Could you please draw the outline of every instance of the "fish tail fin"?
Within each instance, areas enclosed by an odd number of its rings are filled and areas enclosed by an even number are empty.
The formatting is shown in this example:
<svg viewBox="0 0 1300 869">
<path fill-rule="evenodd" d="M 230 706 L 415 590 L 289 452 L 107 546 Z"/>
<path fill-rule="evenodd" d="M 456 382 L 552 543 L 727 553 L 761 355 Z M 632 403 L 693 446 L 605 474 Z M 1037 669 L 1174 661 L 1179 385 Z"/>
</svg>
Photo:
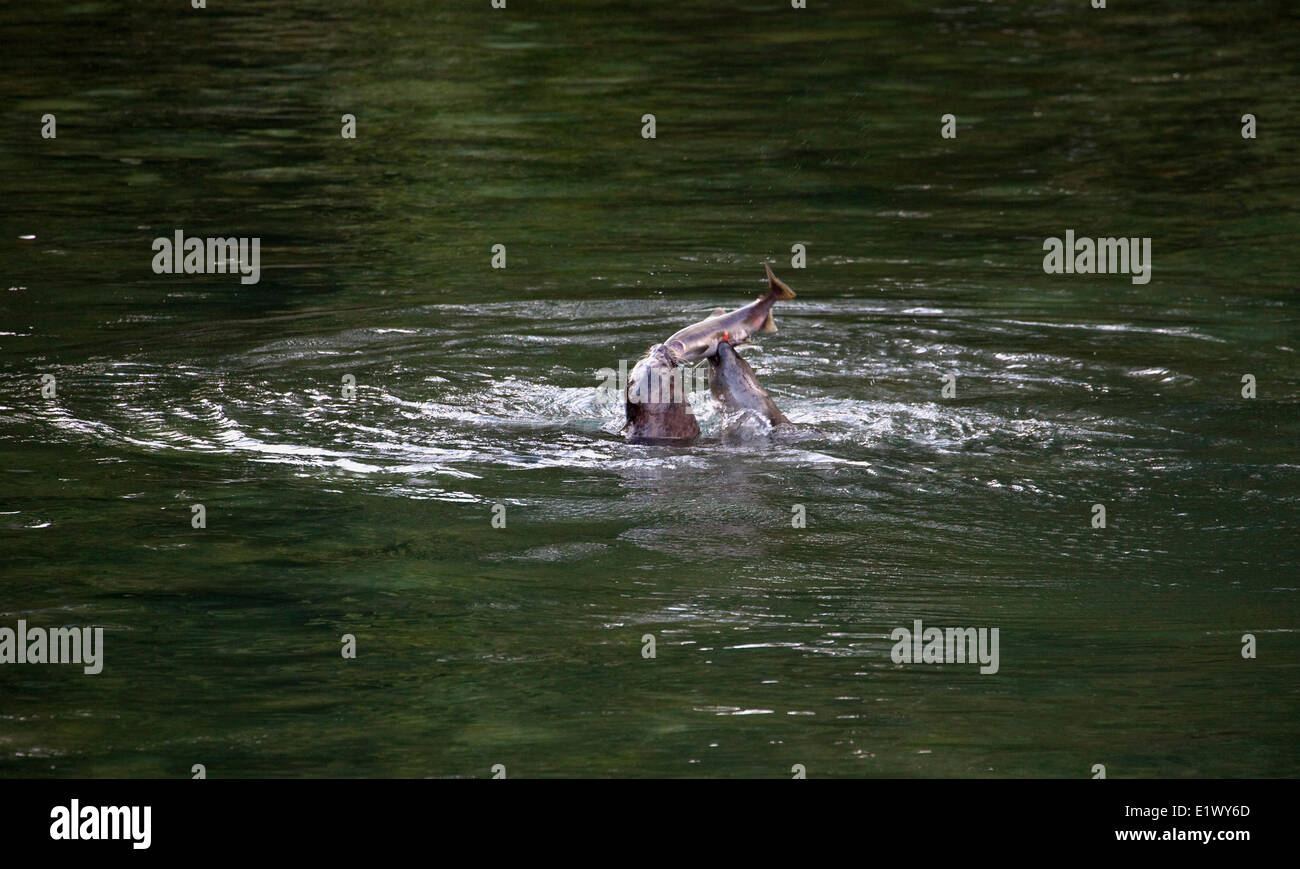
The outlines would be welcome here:
<svg viewBox="0 0 1300 869">
<path fill-rule="evenodd" d="M 795 292 L 787 285 L 775 276 L 769 265 L 764 263 L 766 274 L 770 285 L 769 294 L 774 296 L 776 300 L 788 300 L 796 297 Z"/>
<path fill-rule="evenodd" d="M 775 333 L 778 331 L 770 308 L 769 309 L 764 322 L 758 331 L 766 333 Z"/>
</svg>

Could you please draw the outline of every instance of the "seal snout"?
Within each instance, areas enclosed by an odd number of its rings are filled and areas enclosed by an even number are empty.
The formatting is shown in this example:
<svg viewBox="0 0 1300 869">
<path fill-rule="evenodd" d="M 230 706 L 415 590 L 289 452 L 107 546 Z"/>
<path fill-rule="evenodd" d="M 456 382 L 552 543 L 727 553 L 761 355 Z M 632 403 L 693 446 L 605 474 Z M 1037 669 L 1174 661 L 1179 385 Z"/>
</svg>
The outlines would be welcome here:
<svg viewBox="0 0 1300 869">
<path fill-rule="evenodd" d="M 717 352 L 708 358 L 709 364 L 714 368 L 720 368 L 725 365 L 732 365 L 738 357 L 738 353 L 733 346 L 727 341 L 720 341 L 717 346 Z"/>
</svg>

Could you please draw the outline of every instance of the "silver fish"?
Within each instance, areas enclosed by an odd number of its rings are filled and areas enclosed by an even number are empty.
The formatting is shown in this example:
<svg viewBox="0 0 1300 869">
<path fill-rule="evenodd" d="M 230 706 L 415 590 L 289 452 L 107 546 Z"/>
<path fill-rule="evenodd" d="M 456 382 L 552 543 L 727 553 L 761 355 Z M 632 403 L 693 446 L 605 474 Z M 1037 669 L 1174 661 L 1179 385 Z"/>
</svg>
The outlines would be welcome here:
<svg viewBox="0 0 1300 869">
<path fill-rule="evenodd" d="M 750 304 L 730 312 L 718 312 L 673 334 L 664 343 L 665 350 L 677 365 L 692 363 L 714 355 L 721 341 L 737 344 L 743 343 L 755 332 L 777 332 L 771 310 L 776 301 L 796 298 L 794 291 L 774 275 L 770 267 L 764 264 L 770 287 L 767 293 Z"/>
</svg>

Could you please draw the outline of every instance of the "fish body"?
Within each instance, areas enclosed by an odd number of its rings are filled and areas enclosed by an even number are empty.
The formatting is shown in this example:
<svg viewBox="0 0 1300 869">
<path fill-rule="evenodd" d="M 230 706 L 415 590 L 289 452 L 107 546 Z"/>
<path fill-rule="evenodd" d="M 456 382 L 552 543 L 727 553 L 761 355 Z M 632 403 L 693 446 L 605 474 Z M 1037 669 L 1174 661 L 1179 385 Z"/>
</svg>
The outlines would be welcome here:
<svg viewBox="0 0 1300 869">
<path fill-rule="evenodd" d="M 730 312 L 716 313 L 701 321 L 686 327 L 669 337 L 664 343 L 665 350 L 676 365 L 692 363 L 716 355 L 720 343 L 741 344 L 756 332 L 777 332 L 770 309 L 778 301 L 796 298 L 794 291 L 775 276 L 769 266 L 765 265 L 769 286 L 768 292 L 754 302 Z"/>
<path fill-rule="evenodd" d="M 722 342 L 718 345 L 716 355 L 709 359 L 709 378 L 710 392 L 728 414 L 750 411 L 760 415 L 774 426 L 791 423 L 789 419 L 779 410 L 765 389 L 759 383 L 753 369 L 728 342 Z"/>
</svg>

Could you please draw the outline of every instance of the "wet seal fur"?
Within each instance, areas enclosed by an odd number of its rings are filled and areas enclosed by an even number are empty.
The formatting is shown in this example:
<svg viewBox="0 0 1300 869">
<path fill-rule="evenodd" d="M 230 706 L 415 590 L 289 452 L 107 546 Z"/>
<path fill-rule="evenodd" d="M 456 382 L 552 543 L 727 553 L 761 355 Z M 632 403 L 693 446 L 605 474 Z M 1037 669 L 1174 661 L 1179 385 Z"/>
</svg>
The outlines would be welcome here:
<svg viewBox="0 0 1300 869">
<path fill-rule="evenodd" d="M 709 376 L 710 392 L 728 415 L 750 411 L 760 415 L 773 426 L 791 424 L 789 419 L 780 411 L 765 389 L 759 383 L 752 367 L 739 354 L 729 342 L 719 342 L 716 354 L 709 358 Z"/>
<path fill-rule="evenodd" d="M 629 441 L 636 443 L 683 445 L 691 443 L 699 437 L 700 429 L 686 396 L 684 373 L 675 363 L 663 344 L 655 344 L 635 365 L 629 375 L 625 396 L 626 423 L 622 432 Z"/>
<path fill-rule="evenodd" d="M 755 332 L 777 332 L 771 310 L 776 301 L 795 299 L 795 292 L 764 265 L 769 285 L 767 293 L 747 305 L 728 313 L 720 307 L 704 320 L 676 332 L 662 344 L 653 345 L 629 373 L 625 394 L 626 423 L 621 432 L 630 442 L 672 445 L 688 445 L 700 437 L 700 429 L 687 400 L 683 365 L 708 357 L 710 365 L 709 380 L 711 393 L 729 414 L 752 410 L 773 426 L 790 423 L 756 379 L 752 368 L 736 352 L 733 345 L 743 343 Z"/>
</svg>

